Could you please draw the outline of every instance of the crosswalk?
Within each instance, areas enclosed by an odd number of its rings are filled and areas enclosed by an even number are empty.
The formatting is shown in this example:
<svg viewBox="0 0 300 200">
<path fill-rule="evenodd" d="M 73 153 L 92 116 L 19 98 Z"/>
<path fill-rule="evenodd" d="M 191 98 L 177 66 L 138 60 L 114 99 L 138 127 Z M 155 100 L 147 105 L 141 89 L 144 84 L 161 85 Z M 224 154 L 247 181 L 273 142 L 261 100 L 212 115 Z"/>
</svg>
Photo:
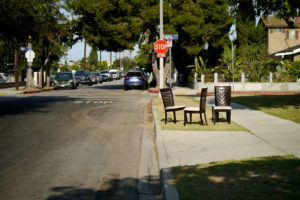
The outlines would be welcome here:
<svg viewBox="0 0 300 200">
<path fill-rule="evenodd" d="M 78 100 L 73 102 L 76 104 L 111 104 L 114 102 L 111 100 Z"/>
</svg>

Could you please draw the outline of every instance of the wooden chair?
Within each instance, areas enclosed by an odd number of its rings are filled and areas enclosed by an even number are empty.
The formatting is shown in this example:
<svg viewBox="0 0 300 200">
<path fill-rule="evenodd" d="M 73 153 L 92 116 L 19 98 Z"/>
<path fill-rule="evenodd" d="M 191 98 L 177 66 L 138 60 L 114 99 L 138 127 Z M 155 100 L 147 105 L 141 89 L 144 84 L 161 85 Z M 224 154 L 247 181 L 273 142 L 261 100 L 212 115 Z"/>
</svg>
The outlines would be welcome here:
<svg viewBox="0 0 300 200">
<path fill-rule="evenodd" d="M 186 125 L 187 121 L 187 115 L 189 112 L 190 116 L 190 124 L 192 121 L 192 113 L 199 113 L 200 115 L 200 124 L 204 125 L 203 122 L 202 118 L 202 114 L 203 112 L 206 124 L 207 126 L 206 111 L 206 102 L 207 92 L 207 88 L 202 88 L 201 91 L 200 99 L 200 103 L 199 107 L 186 107 L 184 110 L 184 126 Z"/>
<path fill-rule="evenodd" d="M 174 120 L 175 124 L 176 122 L 176 111 L 182 110 L 186 107 L 184 105 L 176 106 L 175 105 L 172 90 L 171 88 L 163 88 L 165 89 L 160 89 L 161 94 L 164 106 L 165 116 L 165 125 L 167 122 L 167 113 L 169 112 L 173 112 Z"/>
<path fill-rule="evenodd" d="M 214 90 L 215 92 L 215 104 L 212 108 L 212 118 L 214 125 L 215 123 L 215 122 L 219 120 L 219 113 L 222 112 L 226 112 L 226 117 L 229 124 L 231 123 L 231 111 L 232 107 L 230 106 L 231 98 L 231 86 L 215 86 Z"/>
</svg>

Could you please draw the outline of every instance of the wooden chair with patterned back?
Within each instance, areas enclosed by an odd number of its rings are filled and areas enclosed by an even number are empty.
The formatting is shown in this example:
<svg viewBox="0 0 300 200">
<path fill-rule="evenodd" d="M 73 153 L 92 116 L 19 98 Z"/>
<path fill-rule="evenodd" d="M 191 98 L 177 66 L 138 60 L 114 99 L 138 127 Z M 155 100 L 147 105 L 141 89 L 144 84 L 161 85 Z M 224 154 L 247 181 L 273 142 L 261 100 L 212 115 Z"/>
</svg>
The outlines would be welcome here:
<svg viewBox="0 0 300 200">
<path fill-rule="evenodd" d="M 212 108 L 212 118 L 214 125 L 215 123 L 215 122 L 219 120 L 219 113 L 222 112 L 226 112 L 226 118 L 229 124 L 231 123 L 231 111 L 232 107 L 230 106 L 231 98 L 231 86 L 215 86 L 214 90 L 215 92 L 215 104 Z"/>
<path fill-rule="evenodd" d="M 172 90 L 171 88 L 162 88 L 164 89 L 160 89 L 160 91 L 162 98 L 164 106 L 165 116 L 165 125 L 167 122 L 167 113 L 169 112 L 173 112 L 174 120 L 175 124 L 176 122 L 176 111 L 182 110 L 186 107 L 183 105 L 176 106 L 175 104 L 173 95 Z"/>
<path fill-rule="evenodd" d="M 190 124 L 192 121 L 192 113 L 199 113 L 200 115 L 200 124 L 204 125 L 203 124 L 202 115 L 203 112 L 205 120 L 207 126 L 206 111 L 206 102 L 207 92 L 207 88 L 202 88 L 201 91 L 200 99 L 200 103 L 199 107 L 186 107 L 184 110 L 184 126 L 186 125 L 187 121 L 187 115 L 189 112 L 190 116 Z"/>
</svg>

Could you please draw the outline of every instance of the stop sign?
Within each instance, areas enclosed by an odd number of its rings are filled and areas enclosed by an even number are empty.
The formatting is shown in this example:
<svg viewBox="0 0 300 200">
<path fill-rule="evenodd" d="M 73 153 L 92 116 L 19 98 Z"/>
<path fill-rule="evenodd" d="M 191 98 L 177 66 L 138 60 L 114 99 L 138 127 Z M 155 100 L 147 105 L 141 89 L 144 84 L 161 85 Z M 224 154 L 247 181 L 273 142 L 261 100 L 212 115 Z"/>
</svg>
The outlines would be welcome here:
<svg viewBox="0 0 300 200">
<path fill-rule="evenodd" d="M 168 51 L 168 49 L 167 42 L 164 40 L 158 40 L 154 45 L 154 50 L 160 55 L 164 54 L 163 55 Z"/>
</svg>

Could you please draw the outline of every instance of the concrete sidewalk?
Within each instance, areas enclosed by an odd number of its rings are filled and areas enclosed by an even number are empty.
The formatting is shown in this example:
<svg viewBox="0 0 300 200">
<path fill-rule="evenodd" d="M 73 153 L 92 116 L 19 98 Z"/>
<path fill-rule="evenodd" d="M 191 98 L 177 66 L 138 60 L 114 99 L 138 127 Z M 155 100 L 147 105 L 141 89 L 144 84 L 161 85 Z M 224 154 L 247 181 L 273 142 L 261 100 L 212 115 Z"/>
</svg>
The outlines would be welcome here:
<svg viewBox="0 0 300 200">
<path fill-rule="evenodd" d="M 0 96 L 6 96 L 20 94 L 29 94 L 42 92 L 54 90 L 52 89 L 41 89 L 33 88 L 29 90 L 25 90 L 26 87 L 25 86 L 21 86 L 18 91 L 13 88 L 6 88 L 0 89 Z"/>
<path fill-rule="evenodd" d="M 159 164 L 160 168 L 164 174 L 162 176 L 164 180 L 165 190 L 165 199 L 174 199 L 178 198 L 178 193 L 171 183 L 172 175 L 169 171 L 171 167 L 182 165 L 189 165 L 209 163 L 209 162 L 236 159 L 245 159 L 255 157 L 285 155 L 292 154 L 300 158 L 300 125 L 296 123 L 266 114 L 232 102 L 232 120 L 248 129 L 251 132 L 231 131 L 176 131 L 162 130 L 160 126 L 160 121 L 154 107 L 153 112 L 156 129 L 156 141 L 159 157 Z M 208 105 L 214 104 L 214 97 L 210 96 L 207 101 Z M 197 92 L 186 91 L 185 92 L 193 95 Z M 211 116 L 206 117 L 210 120 Z"/>
<path fill-rule="evenodd" d="M 16 91 L 15 88 L 4 88 L 0 89 L 0 95 L 12 95 L 19 94 L 23 94 L 23 92 L 21 91 Z M 20 87 L 20 89 L 24 89 L 24 87 Z"/>
</svg>

